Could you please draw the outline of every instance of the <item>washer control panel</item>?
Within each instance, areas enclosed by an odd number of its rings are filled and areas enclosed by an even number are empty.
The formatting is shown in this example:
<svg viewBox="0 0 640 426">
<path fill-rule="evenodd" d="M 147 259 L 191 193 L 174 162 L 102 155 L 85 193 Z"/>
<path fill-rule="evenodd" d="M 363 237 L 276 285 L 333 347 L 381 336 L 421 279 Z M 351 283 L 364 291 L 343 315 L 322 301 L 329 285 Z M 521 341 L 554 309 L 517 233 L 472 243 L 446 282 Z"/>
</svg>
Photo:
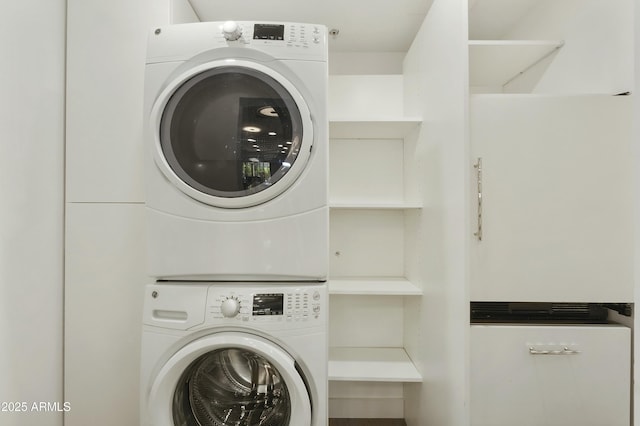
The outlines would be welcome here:
<svg viewBox="0 0 640 426">
<path fill-rule="evenodd" d="M 214 285 L 209 287 L 207 302 L 207 321 L 215 323 L 254 322 L 273 323 L 296 322 L 311 322 L 321 320 L 324 314 L 326 303 L 325 287 L 314 286 L 306 287 L 293 284 L 291 287 L 245 287 L 241 285 L 232 287 L 224 286 L 219 287 Z"/>
</svg>

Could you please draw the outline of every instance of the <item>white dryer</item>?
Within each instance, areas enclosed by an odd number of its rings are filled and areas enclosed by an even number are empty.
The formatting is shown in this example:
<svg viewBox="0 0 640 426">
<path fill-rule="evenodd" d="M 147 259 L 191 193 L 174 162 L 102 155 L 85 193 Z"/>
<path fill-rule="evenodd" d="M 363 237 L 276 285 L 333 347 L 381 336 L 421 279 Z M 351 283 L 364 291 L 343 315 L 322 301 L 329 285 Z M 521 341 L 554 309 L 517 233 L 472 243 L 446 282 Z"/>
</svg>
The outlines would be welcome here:
<svg viewBox="0 0 640 426">
<path fill-rule="evenodd" d="M 258 281 L 325 281 L 328 268 L 328 218 L 327 185 L 328 132 L 327 115 L 327 32 L 324 26 L 309 24 L 245 22 L 207 22 L 160 27 L 150 34 L 147 52 L 145 82 L 146 201 L 148 220 L 149 274 L 159 280 Z"/>
<path fill-rule="evenodd" d="M 283 284 L 225 283 L 216 284 L 192 283 L 173 284 L 160 283 L 147 286 L 145 297 L 141 368 L 141 425 L 146 426 L 326 426 L 328 420 L 327 407 L 327 321 L 328 307 L 326 285 L 310 283 Z"/>
</svg>

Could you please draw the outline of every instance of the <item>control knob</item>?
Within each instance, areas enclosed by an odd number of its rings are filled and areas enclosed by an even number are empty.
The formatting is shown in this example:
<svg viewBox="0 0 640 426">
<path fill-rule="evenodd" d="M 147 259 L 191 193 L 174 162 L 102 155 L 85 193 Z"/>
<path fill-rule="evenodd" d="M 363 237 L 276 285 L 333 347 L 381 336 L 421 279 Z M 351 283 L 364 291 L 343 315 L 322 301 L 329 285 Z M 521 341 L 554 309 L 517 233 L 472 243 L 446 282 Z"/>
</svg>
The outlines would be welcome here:
<svg viewBox="0 0 640 426">
<path fill-rule="evenodd" d="M 239 39 L 242 35 L 242 28 L 234 21 L 228 21 L 223 24 L 222 28 L 222 32 L 226 40 L 231 41 L 235 41 Z"/>
<path fill-rule="evenodd" d="M 220 308 L 222 313 L 224 317 L 231 318 L 235 317 L 239 313 L 240 309 L 240 301 L 235 298 L 226 298 L 222 303 Z"/>
</svg>

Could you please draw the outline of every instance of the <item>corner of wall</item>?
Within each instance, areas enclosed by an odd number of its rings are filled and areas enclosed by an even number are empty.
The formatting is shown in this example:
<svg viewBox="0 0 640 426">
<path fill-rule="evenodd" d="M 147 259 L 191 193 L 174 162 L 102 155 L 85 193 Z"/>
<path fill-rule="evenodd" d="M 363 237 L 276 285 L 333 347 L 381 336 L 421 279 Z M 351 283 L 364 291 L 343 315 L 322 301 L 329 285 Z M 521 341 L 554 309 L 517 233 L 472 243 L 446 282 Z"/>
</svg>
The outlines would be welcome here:
<svg viewBox="0 0 640 426">
<path fill-rule="evenodd" d="M 174 24 L 200 22 L 201 20 L 194 8 L 189 0 L 171 0 L 170 9 L 170 18 L 169 23 Z"/>
</svg>

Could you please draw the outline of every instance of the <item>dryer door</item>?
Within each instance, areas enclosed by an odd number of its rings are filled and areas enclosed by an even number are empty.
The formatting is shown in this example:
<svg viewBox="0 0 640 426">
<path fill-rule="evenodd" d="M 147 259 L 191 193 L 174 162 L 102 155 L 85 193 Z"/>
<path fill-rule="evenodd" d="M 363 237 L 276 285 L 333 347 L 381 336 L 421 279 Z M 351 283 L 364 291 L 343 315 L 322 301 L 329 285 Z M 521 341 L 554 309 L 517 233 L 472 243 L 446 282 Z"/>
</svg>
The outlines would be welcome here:
<svg viewBox="0 0 640 426">
<path fill-rule="evenodd" d="M 272 69 L 251 61 L 234 60 L 210 62 L 193 68 L 170 83 L 157 100 L 151 114 L 152 133 L 155 137 L 155 162 L 168 179 L 189 196 L 211 205 L 226 208 L 241 208 L 261 204 L 280 194 L 295 182 L 307 163 L 313 141 L 313 128 L 309 108 L 297 88 L 283 76 Z"/>
<path fill-rule="evenodd" d="M 264 339 L 249 334 L 224 332 L 204 337 L 185 346 L 169 359 L 156 376 L 149 393 L 149 415 L 154 426 L 309 426 L 311 422 L 311 402 L 304 380 L 296 368 L 294 360 L 278 346 Z"/>
</svg>

